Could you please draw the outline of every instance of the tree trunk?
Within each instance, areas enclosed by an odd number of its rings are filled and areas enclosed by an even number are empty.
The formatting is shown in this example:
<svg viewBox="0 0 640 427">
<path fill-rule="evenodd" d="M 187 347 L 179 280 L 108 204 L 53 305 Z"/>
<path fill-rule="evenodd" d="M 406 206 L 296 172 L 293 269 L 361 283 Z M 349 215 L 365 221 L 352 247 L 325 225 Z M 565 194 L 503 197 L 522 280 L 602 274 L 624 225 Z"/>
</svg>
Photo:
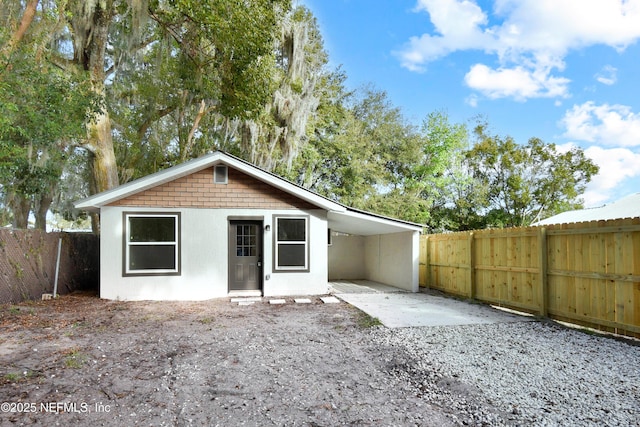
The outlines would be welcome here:
<svg viewBox="0 0 640 427">
<path fill-rule="evenodd" d="M 14 193 L 10 198 L 10 204 L 13 215 L 13 221 L 12 226 L 16 229 L 28 229 L 28 219 L 31 206 L 31 201 L 23 195 L 16 194 Z"/>
<path fill-rule="evenodd" d="M 75 9 L 71 23 L 74 30 L 74 61 L 82 68 L 90 73 L 94 92 L 100 96 L 104 96 L 106 75 L 105 68 L 105 54 L 108 41 L 108 33 L 110 24 L 115 12 L 115 7 L 112 0 L 107 0 L 100 2 L 85 2 L 81 0 L 77 0 L 74 4 Z M 83 146 L 91 153 L 92 193 L 96 193 L 108 190 L 115 187 L 119 184 L 118 179 L 116 159 L 114 150 L 109 113 L 105 108 L 88 126 L 88 137 Z M 99 233 L 99 223 L 97 217 L 92 216 L 92 228 L 95 233 Z"/>
<path fill-rule="evenodd" d="M 53 198 L 51 193 L 47 193 L 40 195 L 35 204 L 35 228 L 41 230 L 46 231 L 46 219 L 47 213 L 52 203 Z"/>
<path fill-rule="evenodd" d="M 90 192 L 94 194 L 114 188 L 119 185 L 116 160 L 113 143 L 109 116 L 107 112 L 97 117 L 96 122 L 91 124 L 90 129 L 90 139 L 87 147 L 91 154 L 90 158 L 91 178 Z M 96 213 L 90 213 L 91 221 L 93 234 L 100 234 L 100 216 Z"/>
<path fill-rule="evenodd" d="M 12 35 L 7 45 L 3 47 L 2 52 L 4 56 L 8 57 L 12 53 L 23 38 L 31 24 L 36 14 L 38 6 L 39 0 L 30 0 L 26 3 L 24 12 L 19 26 Z"/>
<path fill-rule="evenodd" d="M 93 190 L 97 193 L 111 189 L 119 185 L 116 160 L 113 143 L 109 114 L 106 111 L 97 117 L 95 123 L 92 123 L 89 128 L 89 138 L 87 142 L 87 146 L 92 154 L 91 159 L 91 166 L 93 181 Z"/>
</svg>

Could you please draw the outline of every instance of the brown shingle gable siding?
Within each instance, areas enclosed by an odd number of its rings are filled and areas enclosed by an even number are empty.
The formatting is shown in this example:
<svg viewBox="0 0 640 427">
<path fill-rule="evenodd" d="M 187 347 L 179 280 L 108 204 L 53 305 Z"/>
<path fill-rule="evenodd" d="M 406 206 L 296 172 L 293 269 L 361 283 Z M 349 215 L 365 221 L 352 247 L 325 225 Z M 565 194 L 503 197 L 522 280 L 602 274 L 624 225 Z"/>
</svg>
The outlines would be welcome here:
<svg viewBox="0 0 640 427">
<path fill-rule="evenodd" d="M 208 168 L 120 200 L 110 204 L 110 206 L 153 207 L 160 207 L 177 208 L 182 207 L 205 208 L 245 208 L 268 209 L 311 209 L 315 207 L 307 202 L 232 168 L 228 168 L 228 184 L 213 184 L 213 168 Z"/>
</svg>

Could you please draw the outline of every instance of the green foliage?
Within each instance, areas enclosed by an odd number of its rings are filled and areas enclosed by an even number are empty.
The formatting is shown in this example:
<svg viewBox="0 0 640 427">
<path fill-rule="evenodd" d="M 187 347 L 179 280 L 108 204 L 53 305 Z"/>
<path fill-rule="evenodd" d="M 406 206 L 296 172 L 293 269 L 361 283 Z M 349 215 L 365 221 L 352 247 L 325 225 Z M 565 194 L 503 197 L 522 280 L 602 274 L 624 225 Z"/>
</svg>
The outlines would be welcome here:
<svg viewBox="0 0 640 427">
<path fill-rule="evenodd" d="M 485 217 L 485 226 L 499 227 L 526 226 L 539 219 L 567 210 L 582 207 L 578 196 L 584 192 L 585 186 L 598 171 L 598 167 L 577 147 L 565 152 L 559 152 L 554 144 L 548 144 L 537 138 L 532 138 L 524 145 L 517 144 L 511 137 L 502 137 L 486 134 L 486 125 L 479 125 L 475 130 L 478 140 L 474 147 L 465 154 L 470 173 L 479 186 L 485 198 L 478 207 Z"/>
<path fill-rule="evenodd" d="M 176 0 L 168 2 L 158 2 L 153 15 L 159 17 L 158 23 L 173 36 L 180 49 L 179 53 L 185 67 L 183 76 L 189 84 L 186 88 L 201 90 L 212 99 L 219 100 L 222 115 L 233 117 L 245 117 L 259 112 L 267 101 L 272 92 L 270 65 L 264 59 L 271 55 L 278 22 L 290 7 L 290 0 L 255 0 L 238 2 L 229 0 Z"/>
<path fill-rule="evenodd" d="M 315 17 L 303 6 L 291 10 L 291 0 L 119 0 L 87 3 L 50 0 L 43 3 L 24 41 L 8 56 L 0 58 L 0 205 L 12 205 L 15 216 L 26 207 L 45 204 L 53 196 L 52 210 L 67 219 L 77 219 L 69 201 L 89 194 L 91 178 L 85 165 L 99 157 L 76 150 L 79 145 L 96 154 L 86 133 L 95 114 L 101 114 L 106 143 L 113 137 L 119 182 L 127 182 L 220 148 L 286 177 L 335 200 L 354 207 L 427 225 L 433 231 L 520 225 L 580 205 L 579 195 L 598 168 L 578 148 L 562 153 L 535 137 L 522 146 L 511 138 L 489 135 L 485 123 L 475 129 L 476 144 L 470 149 L 467 126 L 450 122 L 445 111 L 432 112 L 418 126 L 408 121 L 382 90 L 366 87 L 353 92 L 345 89 L 346 73 L 327 69 L 328 58 Z M 11 0 L 1 18 L 0 47 L 5 46 L 25 4 Z M 103 36 L 104 54 L 96 40 Z"/>
<path fill-rule="evenodd" d="M 216 149 L 224 149 L 247 158 L 246 152 L 238 151 L 239 144 L 238 122 L 265 117 L 264 110 L 276 89 L 278 72 L 276 47 L 282 21 L 290 6 L 289 0 L 255 0 L 244 2 L 225 0 L 189 1 L 152 1 L 149 6 L 148 43 L 134 55 L 129 55 L 107 87 L 108 100 L 111 116 L 118 130 L 114 135 L 120 182 L 126 182 Z M 115 25 L 111 38 L 123 38 L 122 29 Z"/>
<path fill-rule="evenodd" d="M 72 348 L 64 351 L 64 359 L 63 359 L 65 367 L 73 369 L 80 369 L 85 365 L 89 358 L 89 356 L 84 353 L 78 348 Z"/>
<path fill-rule="evenodd" d="M 5 55 L 1 58 L 0 82 L 0 184 L 5 200 L 13 207 L 14 217 L 19 206 L 29 209 L 32 200 L 40 201 L 45 194 L 48 199 L 57 185 L 65 162 L 68 147 L 73 140 L 86 135 L 85 125 L 101 107 L 99 99 L 91 95 L 90 83 L 84 74 L 66 73 L 51 62 L 51 53 L 44 43 L 50 27 L 54 26 L 55 20 L 51 15 L 50 4 L 46 3 L 22 42 L 9 52 L 6 48 L 8 34 L 3 34 L 0 44 Z M 21 8 L 15 8 L 14 13 L 20 12 Z"/>
<path fill-rule="evenodd" d="M 429 221 L 431 208 L 440 195 L 437 190 L 451 161 L 454 150 L 466 144 L 467 132 L 464 126 L 450 124 L 446 113 L 436 112 L 429 115 L 419 128 L 406 120 L 399 108 L 393 106 L 388 99 L 386 93 L 367 87 L 354 94 L 346 92 L 343 86 L 345 76 L 338 69 L 332 77 L 322 82 L 324 95 L 319 106 L 315 132 L 301 156 L 298 166 L 300 173 L 298 180 L 311 189 L 350 206 L 423 224 Z"/>
<path fill-rule="evenodd" d="M 357 316 L 357 323 L 359 327 L 363 329 L 367 329 L 372 328 L 378 326 L 383 326 L 383 324 L 378 318 L 370 316 L 370 315 L 360 310 Z"/>
</svg>

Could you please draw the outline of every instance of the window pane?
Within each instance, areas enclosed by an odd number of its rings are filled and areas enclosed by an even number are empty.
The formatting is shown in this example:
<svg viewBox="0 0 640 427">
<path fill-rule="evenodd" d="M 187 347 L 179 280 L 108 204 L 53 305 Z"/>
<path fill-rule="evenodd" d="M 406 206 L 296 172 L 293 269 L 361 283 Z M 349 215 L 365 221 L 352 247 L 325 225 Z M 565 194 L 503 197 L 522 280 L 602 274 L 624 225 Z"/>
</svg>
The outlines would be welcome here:
<svg viewBox="0 0 640 427">
<path fill-rule="evenodd" d="M 157 269 L 176 270 L 176 249 L 175 245 L 138 245 L 134 246 L 129 246 L 129 270 L 148 270 Z"/>
<path fill-rule="evenodd" d="M 278 218 L 277 241 L 306 241 L 306 220 L 303 218 Z"/>
<path fill-rule="evenodd" d="M 278 247 L 278 266 L 283 267 L 300 267 L 304 268 L 306 265 L 305 248 L 306 244 L 279 244 Z"/>
<path fill-rule="evenodd" d="M 176 221 L 176 217 L 129 217 L 129 237 L 131 242 L 174 242 L 176 233 L 175 234 Z"/>
</svg>

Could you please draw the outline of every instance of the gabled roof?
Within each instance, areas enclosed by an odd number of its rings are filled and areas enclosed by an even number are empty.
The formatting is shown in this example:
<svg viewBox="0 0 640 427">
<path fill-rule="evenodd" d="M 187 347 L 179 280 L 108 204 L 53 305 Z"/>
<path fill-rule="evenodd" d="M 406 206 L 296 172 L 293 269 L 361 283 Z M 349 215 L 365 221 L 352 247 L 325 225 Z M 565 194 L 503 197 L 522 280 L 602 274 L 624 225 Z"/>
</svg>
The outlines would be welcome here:
<svg viewBox="0 0 640 427">
<path fill-rule="evenodd" d="M 640 217 L 640 193 L 634 193 L 609 204 L 599 207 L 564 212 L 533 224 L 535 225 L 545 225 L 583 222 Z"/>
<path fill-rule="evenodd" d="M 218 151 L 163 170 L 119 186 L 76 202 L 74 206 L 78 209 L 95 211 L 104 206 L 124 198 L 213 166 L 223 164 L 243 172 L 250 176 L 308 202 L 317 207 L 328 210 L 347 210 L 343 206 L 275 175 L 258 168 L 243 160 L 224 152 Z"/>
<path fill-rule="evenodd" d="M 202 170 L 218 165 L 223 164 L 240 171 L 248 175 L 329 212 L 328 217 L 332 229 L 350 234 L 367 235 L 383 234 L 404 231 L 421 231 L 422 225 L 382 216 L 354 209 L 333 201 L 327 198 L 257 167 L 246 161 L 224 152 L 218 151 L 163 170 L 75 202 L 74 206 L 78 209 L 97 212 L 100 208 L 130 196 Z"/>
</svg>

